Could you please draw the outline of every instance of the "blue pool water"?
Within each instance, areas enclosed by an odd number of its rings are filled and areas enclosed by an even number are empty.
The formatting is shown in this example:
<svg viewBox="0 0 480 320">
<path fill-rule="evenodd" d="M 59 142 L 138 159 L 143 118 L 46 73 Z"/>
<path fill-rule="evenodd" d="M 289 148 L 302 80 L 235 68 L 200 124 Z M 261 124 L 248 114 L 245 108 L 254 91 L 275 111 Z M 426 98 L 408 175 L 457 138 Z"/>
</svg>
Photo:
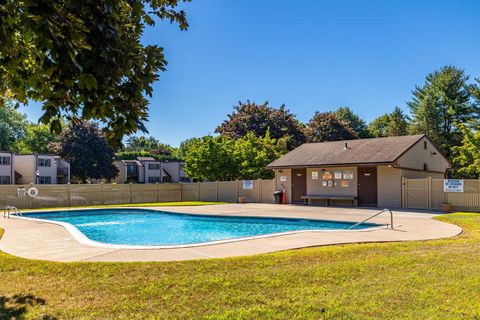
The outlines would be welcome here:
<svg viewBox="0 0 480 320">
<path fill-rule="evenodd" d="M 90 239 L 99 242 L 110 244 L 151 246 L 189 244 L 253 236 L 301 230 L 344 230 L 354 224 L 332 221 L 277 218 L 250 218 L 190 215 L 138 209 L 104 209 L 97 210 L 62 211 L 43 213 L 32 213 L 24 214 L 25 217 L 37 218 L 65 222 L 74 226 Z M 377 226 L 376 224 L 364 224 L 354 228 L 361 229 Z"/>
</svg>

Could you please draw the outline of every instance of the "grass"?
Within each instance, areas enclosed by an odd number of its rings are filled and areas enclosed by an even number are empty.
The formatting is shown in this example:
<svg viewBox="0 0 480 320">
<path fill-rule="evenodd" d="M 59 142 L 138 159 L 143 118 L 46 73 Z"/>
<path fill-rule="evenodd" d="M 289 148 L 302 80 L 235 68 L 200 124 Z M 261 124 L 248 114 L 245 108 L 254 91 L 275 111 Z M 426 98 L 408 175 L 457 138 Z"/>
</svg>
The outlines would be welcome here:
<svg viewBox="0 0 480 320">
<path fill-rule="evenodd" d="M 246 257 L 165 263 L 57 263 L 26 260 L 0 253 L 0 320 L 15 317 L 24 319 L 268 319 L 480 319 L 480 214 L 456 213 L 437 218 L 443 221 L 456 224 L 464 228 L 464 233 L 452 239 L 410 242 L 344 245 L 312 248 Z"/>
<path fill-rule="evenodd" d="M 38 208 L 32 209 L 22 209 L 22 212 L 32 211 L 55 210 L 73 209 L 86 208 L 105 208 L 128 207 L 148 207 L 171 206 L 196 206 L 213 205 L 224 204 L 227 202 L 218 202 L 196 201 L 179 201 L 177 202 L 168 202 L 146 203 L 124 204 L 98 205 L 79 206 L 65 207 Z"/>
</svg>

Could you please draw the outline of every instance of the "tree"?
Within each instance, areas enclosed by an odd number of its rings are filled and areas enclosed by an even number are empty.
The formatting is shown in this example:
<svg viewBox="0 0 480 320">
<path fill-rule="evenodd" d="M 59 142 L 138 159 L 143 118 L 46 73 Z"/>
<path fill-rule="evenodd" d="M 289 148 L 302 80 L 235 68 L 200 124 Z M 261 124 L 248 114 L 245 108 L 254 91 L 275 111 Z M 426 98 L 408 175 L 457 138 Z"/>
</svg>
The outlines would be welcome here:
<svg viewBox="0 0 480 320">
<path fill-rule="evenodd" d="M 307 140 L 310 142 L 314 142 L 335 141 L 342 140 L 357 139 L 358 137 L 357 133 L 352 130 L 349 125 L 346 121 L 340 119 L 335 113 L 331 112 L 315 112 L 315 113 L 311 120 L 308 122 L 306 130 Z"/>
<path fill-rule="evenodd" d="M 25 128 L 27 121 L 25 115 L 20 113 L 11 106 L 0 106 L 0 150 L 14 151 L 15 142 L 24 137 L 25 133 Z"/>
<path fill-rule="evenodd" d="M 266 168 L 267 165 L 287 152 L 286 144 L 271 137 L 268 131 L 265 137 L 258 137 L 251 132 L 244 137 L 236 140 L 232 157 L 238 162 L 238 179 L 269 179 L 273 178 L 273 171 Z"/>
<path fill-rule="evenodd" d="M 90 122 L 84 122 L 70 126 L 63 131 L 61 138 L 61 142 L 59 146 L 61 156 L 70 162 L 71 168 L 71 175 L 85 184 L 90 179 L 110 179 L 115 178 L 118 174 L 118 168 L 113 164 L 114 158 L 114 152 L 108 145 L 103 133 L 99 130 L 98 125 Z"/>
<path fill-rule="evenodd" d="M 475 130 L 465 125 L 461 125 L 460 129 L 463 135 L 463 137 L 460 146 L 453 146 L 453 157 L 452 161 L 455 166 L 457 174 L 469 178 L 476 178 L 480 177 L 480 132 L 477 127 Z"/>
<path fill-rule="evenodd" d="M 290 150 L 305 142 L 304 127 L 288 109 L 283 105 L 278 108 L 270 107 L 267 101 L 261 105 L 248 101 L 245 103 L 239 102 L 238 106 L 234 106 L 234 110 L 222 124 L 216 128 L 215 132 L 227 137 L 235 139 L 245 136 L 248 132 L 252 132 L 259 137 L 264 137 L 269 130 L 272 138 L 276 139 L 285 138 L 289 149 Z"/>
<path fill-rule="evenodd" d="M 382 115 L 374 120 L 368 125 L 368 129 L 370 136 L 375 137 L 400 136 L 408 134 L 407 130 L 408 126 L 407 117 L 404 113 L 399 107 L 395 107 L 394 111 L 391 113 Z"/>
<path fill-rule="evenodd" d="M 43 102 L 43 112 L 40 123 L 49 124 L 56 133 L 61 131 L 61 119 L 63 115 L 75 122 L 91 119 L 98 120 L 108 125 L 104 128 L 105 136 L 113 145 L 120 146 L 124 134 L 130 134 L 139 130 L 146 131 L 144 123 L 148 115 L 148 101 L 145 96 L 152 96 L 152 85 L 159 77 L 159 73 L 165 70 L 166 62 L 163 49 L 156 45 L 145 45 L 139 40 L 146 26 L 153 26 L 156 18 L 178 23 L 181 30 L 186 30 L 188 26 L 184 11 L 175 10 L 180 0 L 145 0 L 141 1 L 111 0 L 82 1 L 70 0 L 58 1 L 40 0 L 5 0 L 0 6 L 0 106 L 7 98 L 26 105 L 31 100 Z"/>
<path fill-rule="evenodd" d="M 193 140 L 192 140 L 184 159 L 185 161 L 184 170 L 187 175 L 194 179 L 213 181 L 225 181 L 234 180 L 238 175 L 238 170 L 237 163 L 231 155 L 233 154 L 234 140 L 230 138 L 221 136 L 214 137 L 212 136 L 205 136 L 205 137 Z"/>
<path fill-rule="evenodd" d="M 46 125 L 40 125 L 29 123 L 24 127 L 25 133 L 23 137 L 15 141 L 14 145 L 12 150 L 18 153 L 49 153 L 53 151 L 49 147 L 54 143 L 59 142 L 59 135 L 55 133 L 51 132 L 50 127 Z"/>
<path fill-rule="evenodd" d="M 335 113 L 339 119 L 344 121 L 348 123 L 351 129 L 356 132 L 359 138 L 367 138 L 369 137 L 369 133 L 367 129 L 367 126 L 364 120 L 362 119 L 356 114 L 348 107 L 339 107 L 335 112 Z"/>
<path fill-rule="evenodd" d="M 137 152 L 144 151 L 153 154 L 168 156 L 172 156 L 174 149 L 170 145 L 161 143 L 153 137 L 148 137 L 143 136 L 137 137 L 134 136 L 127 139 L 124 151 L 132 151 Z"/>
<path fill-rule="evenodd" d="M 410 109 L 412 116 L 412 121 L 410 129 L 410 133 L 419 133 L 426 134 L 439 148 L 447 156 L 451 155 L 451 148 L 460 144 L 462 137 L 458 124 L 466 123 L 477 117 L 480 109 L 471 102 L 470 87 L 466 84 L 469 78 L 462 70 L 452 66 L 447 66 L 427 75 L 425 83 L 421 88 L 417 86 L 413 92 L 413 97 L 411 101 L 407 103 Z"/>
</svg>

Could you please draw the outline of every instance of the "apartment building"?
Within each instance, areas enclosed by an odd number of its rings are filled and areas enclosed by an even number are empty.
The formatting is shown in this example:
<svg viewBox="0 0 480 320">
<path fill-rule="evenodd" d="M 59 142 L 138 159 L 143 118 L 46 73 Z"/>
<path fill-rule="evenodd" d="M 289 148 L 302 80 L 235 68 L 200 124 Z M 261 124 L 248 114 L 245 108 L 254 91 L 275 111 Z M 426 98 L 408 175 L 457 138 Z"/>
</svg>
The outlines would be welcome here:
<svg viewBox="0 0 480 320">
<path fill-rule="evenodd" d="M 151 157 L 137 157 L 137 160 L 118 160 L 114 162 L 119 170 L 119 174 L 115 180 L 118 183 L 126 183 L 130 182 L 139 183 L 151 183 L 174 182 L 187 182 L 191 181 L 186 176 L 183 170 L 183 163 L 178 161 L 168 162 L 161 162 Z"/>
<path fill-rule="evenodd" d="M 0 151 L 0 185 L 10 184 L 14 184 L 15 182 L 14 155 L 13 153 L 5 151 Z"/>
<path fill-rule="evenodd" d="M 38 184 L 65 184 L 70 182 L 70 165 L 68 161 L 64 160 L 57 156 L 48 154 L 14 154 L 15 161 L 16 183 L 19 184 L 27 184 L 31 183 Z"/>
</svg>

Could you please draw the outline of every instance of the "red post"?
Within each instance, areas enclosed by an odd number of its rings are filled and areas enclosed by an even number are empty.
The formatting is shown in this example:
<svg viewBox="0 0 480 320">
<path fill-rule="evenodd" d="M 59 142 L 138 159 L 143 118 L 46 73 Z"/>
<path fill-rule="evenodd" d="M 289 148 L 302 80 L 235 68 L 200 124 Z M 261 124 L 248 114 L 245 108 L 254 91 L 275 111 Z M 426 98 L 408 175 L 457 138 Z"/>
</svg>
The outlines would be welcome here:
<svg viewBox="0 0 480 320">
<path fill-rule="evenodd" d="M 282 204 L 286 204 L 286 190 L 284 187 L 282 190 Z"/>
</svg>

